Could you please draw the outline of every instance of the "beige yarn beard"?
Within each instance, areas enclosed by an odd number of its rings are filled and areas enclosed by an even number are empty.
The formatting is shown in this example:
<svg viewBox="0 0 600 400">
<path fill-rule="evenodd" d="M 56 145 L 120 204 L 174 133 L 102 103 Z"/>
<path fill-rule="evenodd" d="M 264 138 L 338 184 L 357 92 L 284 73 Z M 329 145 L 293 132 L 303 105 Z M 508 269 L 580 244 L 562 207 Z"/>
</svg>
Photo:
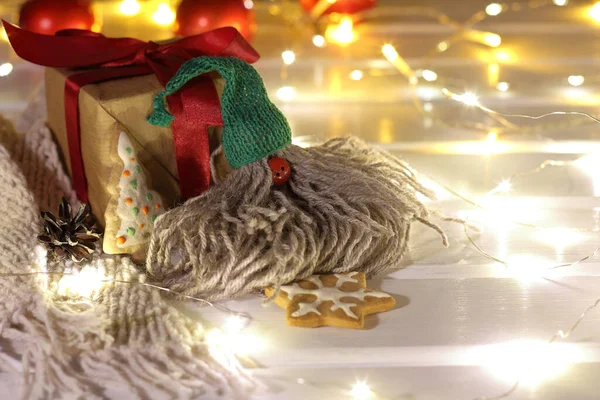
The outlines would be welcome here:
<svg viewBox="0 0 600 400">
<path fill-rule="evenodd" d="M 355 138 L 333 139 L 323 145 L 305 149 L 292 145 L 276 154 L 288 160 L 292 168 L 291 179 L 282 187 L 272 186 L 272 174 L 266 159 L 242 167 L 204 194 L 165 214 L 158 219 L 149 247 L 146 266 L 150 279 L 160 285 L 187 294 L 195 294 L 207 298 L 229 298 L 260 291 L 267 285 L 277 286 L 318 273 L 364 272 L 369 276 L 397 267 L 407 247 L 411 225 L 414 221 L 419 221 L 436 230 L 447 246 L 447 238 L 438 226 L 430 222 L 427 208 L 416 198 L 416 191 L 433 198 L 433 193 L 425 188 L 416 180 L 407 164 L 389 154 L 373 148 Z"/>
</svg>

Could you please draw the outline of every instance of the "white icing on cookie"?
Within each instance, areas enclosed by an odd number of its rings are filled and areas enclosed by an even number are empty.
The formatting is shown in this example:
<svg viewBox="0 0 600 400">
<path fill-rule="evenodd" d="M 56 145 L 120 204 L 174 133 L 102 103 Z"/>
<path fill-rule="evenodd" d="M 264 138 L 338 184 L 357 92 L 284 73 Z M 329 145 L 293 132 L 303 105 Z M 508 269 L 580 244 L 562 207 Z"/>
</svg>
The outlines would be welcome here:
<svg viewBox="0 0 600 400">
<path fill-rule="evenodd" d="M 366 297 L 390 298 L 390 294 L 374 291 L 368 291 L 364 288 L 360 288 L 356 291 L 350 292 L 345 292 L 340 289 L 345 282 L 358 283 L 358 280 L 354 278 L 352 273 L 347 274 L 333 274 L 337 278 L 335 287 L 325 287 L 318 275 L 314 275 L 304 280 L 312 283 L 318 287 L 315 289 L 304 289 L 297 283 L 281 287 L 281 291 L 286 293 L 288 299 L 293 301 L 296 296 L 301 295 L 311 295 L 316 296 L 316 300 L 309 302 L 298 302 L 299 309 L 291 314 L 292 317 L 299 317 L 312 312 L 322 316 L 317 307 L 324 302 L 332 301 L 331 311 L 342 309 L 346 315 L 357 320 L 358 316 L 350 309 L 356 305 L 356 303 L 341 302 L 341 298 L 350 298 L 364 301 Z"/>
<path fill-rule="evenodd" d="M 120 220 L 121 224 L 116 236 L 116 245 L 121 248 L 142 244 L 147 241 L 152 231 L 156 217 L 165 212 L 164 204 L 161 195 L 155 191 L 149 190 L 144 172 L 138 161 L 134 148 L 126 132 L 120 132 L 118 144 L 118 154 L 123 163 L 123 170 L 119 183 L 119 196 L 116 213 Z"/>
</svg>

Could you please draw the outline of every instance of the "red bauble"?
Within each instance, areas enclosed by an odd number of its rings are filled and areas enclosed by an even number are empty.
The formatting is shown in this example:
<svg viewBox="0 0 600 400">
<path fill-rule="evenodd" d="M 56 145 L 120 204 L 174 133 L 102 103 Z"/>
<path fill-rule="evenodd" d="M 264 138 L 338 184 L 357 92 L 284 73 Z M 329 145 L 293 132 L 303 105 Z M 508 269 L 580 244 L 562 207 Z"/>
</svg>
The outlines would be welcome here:
<svg viewBox="0 0 600 400">
<path fill-rule="evenodd" d="M 337 13 L 346 14 L 352 14 L 372 8 L 376 4 L 377 0 L 338 0 L 328 8 L 323 14 Z M 300 0 L 301 4 L 306 11 L 309 11 L 318 4 L 320 0 Z"/>
<path fill-rule="evenodd" d="M 254 33 L 256 27 L 254 13 L 252 9 L 247 9 L 244 5 L 244 0 L 183 0 L 180 5 L 177 11 L 177 23 L 176 34 L 183 36 L 190 36 L 218 28 L 223 27 L 231 26 L 237 29 L 246 40 L 250 41 Z"/>
<path fill-rule="evenodd" d="M 94 16 L 91 7 L 90 0 L 29 0 L 21 7 L 19 24 L 21 28 L 43 34 L 54 35 L 58 30 L 69 29 L 81 29 L 90 30 L 94 23 Z"/>
</svg>

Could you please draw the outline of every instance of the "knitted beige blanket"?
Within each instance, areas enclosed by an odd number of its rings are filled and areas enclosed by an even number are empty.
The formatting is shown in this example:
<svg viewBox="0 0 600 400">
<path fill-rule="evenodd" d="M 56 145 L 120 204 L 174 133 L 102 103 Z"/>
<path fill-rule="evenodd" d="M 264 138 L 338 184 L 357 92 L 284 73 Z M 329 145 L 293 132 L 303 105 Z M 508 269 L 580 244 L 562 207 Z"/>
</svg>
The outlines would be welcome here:
<svg viewBox="0 0 600 400">
<path fill-rule="evenodd" d="M 231 354 L 222 349 L 216 350 L 206 343 L 202 325 L 197 321 L 189 319 L 167 303 L 162 294 L 156 290 L 145 286 L 114 283 L 99 283 L 97 276 L 107 279 L 143 282 L 145 277 L 128 258 L 96 254 L 93 262 L 84 266 L 82 271 L 90 280 L 68 282 L 74 275 L 25 274 L 42 271 L 76 273 L 82 268 L 73 264 L 50 262 L 36 238 L 40 228 L 39 209 L 55 211 L 63 194 L 75 204 L 75 198 L 68 179 L 62 169 L 55 145 L 45 124 L 45 106 L 42 101 L 33 102 L 15 125 L 0 116 L 0 252 L 0 377 L 9 374 L 12 397 L 20 396 L 27 399 L 87 399 L 119 397 L 136 398 L 176 398 L 181 399 L 204 398 L 247 398 L 257 385 Z M 86 285 L 86 288 L 73 288 L 68 285 Z M 0 393 L 8 395 L 7 388 L 0 388 Z"/>
</svg>

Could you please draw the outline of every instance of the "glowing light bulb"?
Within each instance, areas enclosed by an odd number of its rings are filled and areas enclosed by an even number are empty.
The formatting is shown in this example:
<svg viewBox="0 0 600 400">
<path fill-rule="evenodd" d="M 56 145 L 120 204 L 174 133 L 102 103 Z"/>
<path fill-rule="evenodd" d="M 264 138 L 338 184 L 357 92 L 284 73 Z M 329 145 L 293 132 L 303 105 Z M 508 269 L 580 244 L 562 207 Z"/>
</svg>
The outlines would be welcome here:
<svg viewBox="0 0 600 400">
<path fill-rule="evenodd" d="M 350 74 L 350 79 L 356 81 L 357 81 L 361 80 L 364 76 L 364 75 L 363 71 L 356 69 L 357 70 L 353 70 Z"/>
<path fill-rule="evenodd" d="M 483 356 L 483 362 L 491 373 L 498 378 L 507 382 L 513 382 L 517 380 L 526 387 L 533 388 L 544 382 L 563 374 L 573 362 L 578 362 L 582 357 L 581 351 L 575 344 L 565 343 L 550 343 L 532 340 L 521 340 L 512 342 L 484 346 L 481 351 Z"/>
<path fill-rule="evenodd" d="M 283 52 L 281 56 L 282 56 L 283 61 L 286 65 L 290 65 L 294 63 L 296 58 L 296 56 L 294 52 L 290 50 L 287 50 Z"/>
<path fill-rule="evenodd" d="M 396 60 L 399 56 L 394 46 L 390 44 L 385 44 L 382 48 L 382 52 L 386 58 L 390 61 L 392 61 Z"/>
<path fill-rule="evenodd" d="M 576 86 L 574 87 L 580 86 L 584 83 L 585 79 L 583 76 L 579 75 L 572 75 L 568 77 L 568 83 L 572 86 Z"/>
<path fill-rule="evenodd" d="M 102 281 L 107 279 L 104 269 L 91 266 L 85 266 L 80 271 L 76 271 L 69 275 L 63 275 L 58 283 L 57 292 L 59 295 L 66 296 L 75 296 L 87 298 L 91 298 L 93 294 L 100 290 L 106 283 Z"/>
<path fill-rule="evenodd" d="M 138 14 L 141 8 L 141 5 L 136 1 L 138 0 L 124 0 L 120 3 L 119 10 L 122 14 L 129 16 L 132 16 Z"/>
<path fill-rule="evenodd" d="M 493 33 L 485 33 L 483 37 L 484 42 L 488 45 L 492 47 L 496 47 L 500 46 L 501 42 L 501 38 L 500 35 Z"/>
<path fill-rule="evenodd" d="M 445 41 L 443 41 L 439 43 L 436 48 L 437 48 L 438 52 L 444 52 L 449 49 L 449 44 Z"/>
<path fill-rule="evenodd" d="M 289 86 L 284 86 L 277 90 L 277 97 L 281 100 L 285 102 L 288 102 L 294 99 L 296 95 L 296 92 L 294 88 Z"/>
<path fill-rule="evenodd" d="M 0 77 L 5 77 L 9 75 L 13 70 L 13 65 L 10 63 L 5 63 L 0 65 Z"/>
<path fill-rule="evenodd" d="M 336 25 L 332 25 L 328 26 L 325 32 L 325 35 L 329 40 L 342 45 L 346 45 L 354 41 L 356 37 L 353 27 L 353 21 L 351 17 L 346 16 L 341 19 L 340 23 Z"/>
<path fill-rule="evenodd" d="M 502 5 L 501 5 L 497 3 L 492 3 L 488 5 L 485 10 L 487 14 L 491 16 L 495 16 L 499 15 L 502 11 L 503 9 Z"/>
<path fill-rule="evenodd" d="M 427 81 L 432 82 L 436 80 L 438 76 L 437 75 L 434 71 L 428 70 L 423 70 L 422 73 L 422 77 Z"/>
<path fill-rule="evenodd" d="M 249 10 L 254 8 L 254 4 L 253 0 L 244 0 L 244 7 Z"/>
<path fill-rule="evenodd" d="M 598 22 L 600 22 L 600 2 L 597 2 L 589 11 L 589 16 L 593 19 Z"/>
<path fill-rule="evenodd" d="M 553 0 L 553 3 L 557 6 L 566 6 L 568 4 L 568 0 Z"/>
<path fill-rule="evenodd" d="M 468 106 L 475 106 L 479 105 L 479 102 L 477 97 L 474 93 L 470 92 L 465 92 L 464 94 L 460 95 L 460 99 L 458 100 Z"/>
<path fill-rule="evenodd" d="M 234 334 L 241 332 L 244 327 L 246 326 L 247 322 L 248 321 L 238 315 L 233 315 L 227 319 L 225 326 L 225 331 L 226 329 L 227 333 Z"/>
<path fill-rule="evenodd" d="M 509 90 L 510 86 L 507 82 L 499 82 L 496 86 L 497 90 L 502 91 L 500 92 L 505 92 Z"/>
<path fill-rule="evenodd" d="M 325 46 L 326 42 L 325 38 L 321 35 L 314 35 L 312 39 L 313 44 L 317 47 L 321 48 Z"/>
<path fill-rule="evenodd" d="M 501 193 L 506 193 L 510 192 L 511 188 L 511 184 L 509 180 L 503 180 L 497 187 L 497 191 Z"/>
<path fill-rule="evenodd" d="M 373 395 L 373 393 L 367 384 L 363 381 L 357 381 L 353 386 L 352 391 L 351 389 L 351 394 L 355 400 L 363 400 L 371 398 Z"/>
<path fill-rule="evenodd" d="M 154 21 L 158 24 L 163 25 L 167 25 L 171 24 L 175 21 L 176 15 L 175 13 L 167 3 L 159 4 L 157 9 L 154 13 L 152 17 Z"/>
</svg>

